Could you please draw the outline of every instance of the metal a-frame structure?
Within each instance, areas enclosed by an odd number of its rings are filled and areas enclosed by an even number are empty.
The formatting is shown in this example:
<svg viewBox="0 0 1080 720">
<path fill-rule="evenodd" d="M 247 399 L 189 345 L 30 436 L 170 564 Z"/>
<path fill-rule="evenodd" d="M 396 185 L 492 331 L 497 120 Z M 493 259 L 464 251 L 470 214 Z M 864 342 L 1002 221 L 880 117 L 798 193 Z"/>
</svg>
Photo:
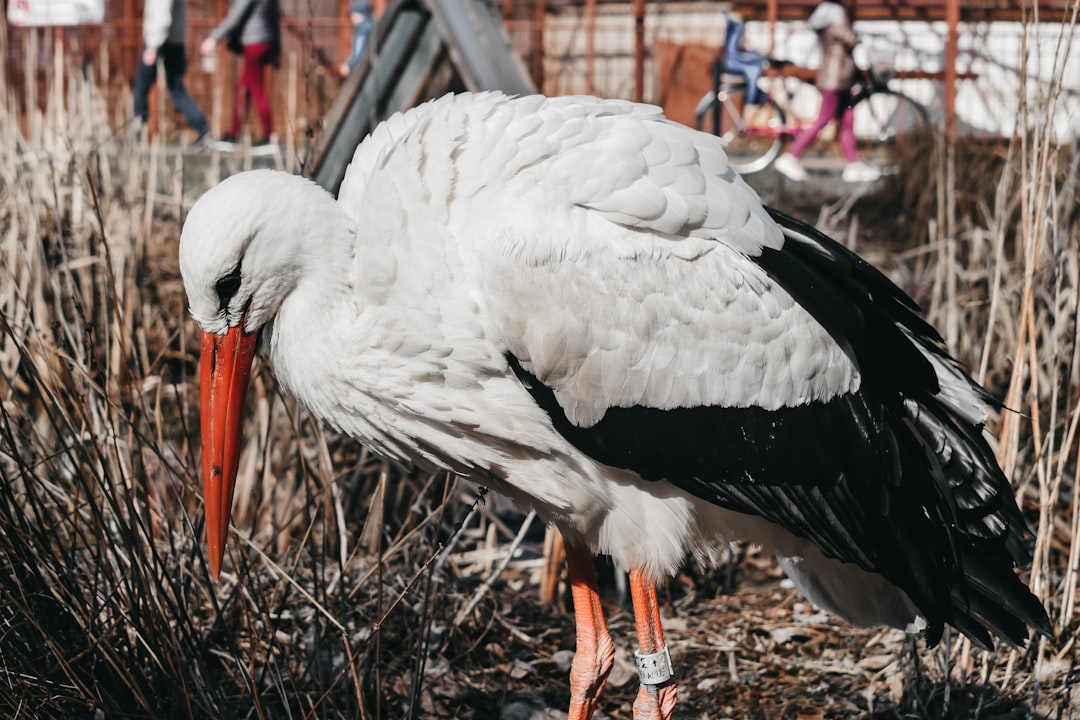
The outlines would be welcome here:
<svg viewBox="0 0 1080 720">
<path fill-rule="evenodd" d="M 364 54 L 345 82 L 325 118 L 313 154 L 309 177 L 330 191 L 335 193 L 357 146 L 378 123 L 395 113 L 450 92 L 500 90 L 509 94 L 530 94 L 536 92 L 535 85 L 513 47 L 499 18 L 487 0 L 398 0 L 387 7 Z"/>
</svg>

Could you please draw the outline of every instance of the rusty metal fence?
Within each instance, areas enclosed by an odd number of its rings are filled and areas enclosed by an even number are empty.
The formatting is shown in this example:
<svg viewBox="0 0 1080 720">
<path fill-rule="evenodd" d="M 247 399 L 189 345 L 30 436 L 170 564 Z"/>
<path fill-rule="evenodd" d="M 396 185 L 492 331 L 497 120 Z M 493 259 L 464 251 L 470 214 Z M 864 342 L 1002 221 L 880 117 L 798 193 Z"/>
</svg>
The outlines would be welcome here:
<svg viewBox="0 0 1080 720">
<path fill-rule="evenodd" d="M 141 21 L 110 21 L 98 26 L 67 28 L 7 28 L 1 58 L 6 102 L 15 104 L 15 114 L 25 120 L 32 105 L 40 106 L 57 85 L 64 86 L 64 75 L 76 72 L 94 80 L 107 95 L 111 120 L 118 125 L 128 122 L 131 112 L 131 87 L 141 48 Z M 333 68 L 347 57 L 350 28 L 347 18 L 316 18 L 304 21 L 283 21 L 283 52 L 279 66 L 271 69 L 266 83 L 270 93 L 274 127 L 279 136 L 304 135 L 314 127 L 342 83 Z M 187 39 L 188 65 L 185 81 L 189 91 L 211 120 L 215 134 L 229 127 L 235 100 L 235 84 L 241 61 L 219 45 L 214 72 L 204 72 L 198 60 L 197 46 L 217 22 L 213 19 L 191 17 Z M 164 128 L 170 140 L 175 140 L 183 122 L 168 102 L 161 101 L 160 85 L 152 92 L 149 125 L 155 132 Z M 248 128 L 254 120 L 253 113 L 249 113 Z"/>
</svg>

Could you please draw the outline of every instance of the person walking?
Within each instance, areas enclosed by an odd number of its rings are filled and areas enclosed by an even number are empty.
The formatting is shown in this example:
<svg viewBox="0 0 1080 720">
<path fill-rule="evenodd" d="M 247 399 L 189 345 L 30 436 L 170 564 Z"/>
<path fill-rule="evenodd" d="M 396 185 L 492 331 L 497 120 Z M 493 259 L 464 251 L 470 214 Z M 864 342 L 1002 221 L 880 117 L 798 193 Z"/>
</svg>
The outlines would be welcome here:
<svg viewBox="0 0 1080 720">
<path fill-rule="evenodd" d="M 795 181 L 806 180 L 807 174 L 800 161 L 802 155 L 829 122 L 837 120 L 839 145 L 846 162 L 842 177 L 845 182 L 871 182 L 880 178 L 882 172 L 877 168 L 863 163 L 858 158 L 854 128 L 854 112 L 852 104 L 852 87 L 856 78 L 856 67 L 851 53 L 859 40 L 852 27 L 854 0 L 824 0 L 815 9 L 809 19 L 809 25 L 817 33 L 821 51 L 821 61 L 816 76 L 816 83 L 822 98 L 818 115 L 814 122 L 799 133 L 787 152 L 774 161 L 774 166 L 778 172 Z"/>
<path fill-rule="evenodd" d="M 143 48 L 135 75 L 133 90 L 133 115 L 144 127 L 148 118 L 150 89 L 156 81 L 158 60 L 164 65 L 166 84 L 173 105 L 197 135 L 194 146 L 202 146 L 210 139 L 210 125 L 204 113 L 185 88 L 184 79 L 187 65 L 185 47 L 187 25 L 186 0 L 146 0 L 143 18 Z"/>
<path fill-rule="evenodd" d="M 213 53 L 218 42 L 227 37 L 227 46 L 230 51 L 243 56 L 243 66 L 237 85 L 237 93 L 231 130 L 223 139 L 227 142 L 235 142 L 239 136 L 246 113 L 249 96 L 253 103 L 259 118 L 263 133 L 262 139 L 254 143 L 255 146 L 270 145 L 272 132 L 272 115 L 268 96 L 265 87 L 265 70 L 268 65 L 276 63 L 280 56 L 280 14 L 276 0 L 233 0 L 225 18 L 200 45 L 200 54 L 205 57 Z"/>
<path fill-rule="evenodd" d="M 372 0 L 351 0 L 349 4 L 349 16 L 354 28 L 350 48 L 350 54 L 347 60 L 338 67 L 339 75 L 346 76 L 358 62 L 368 42 L 375 25 L 375 7 Z"/>
</svg>

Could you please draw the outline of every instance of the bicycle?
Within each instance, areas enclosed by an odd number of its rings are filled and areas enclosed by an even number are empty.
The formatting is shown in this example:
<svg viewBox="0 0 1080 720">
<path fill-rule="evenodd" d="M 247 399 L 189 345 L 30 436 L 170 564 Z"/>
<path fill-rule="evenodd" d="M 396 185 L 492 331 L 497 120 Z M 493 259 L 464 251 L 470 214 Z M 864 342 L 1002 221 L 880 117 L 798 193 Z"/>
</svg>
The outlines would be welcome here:
<svg viewBox="0 0 1080 720">
<path fill-rule="evenodd" d="M 739 174 L 751 174 L 765 169 L 778 157 L 785 142 L 792 140 L 804 126 L 801 122 L 789 123 L 788 119 L 795 93 L 789 86 L 791 61 L 767 56 L 739 48 L 743 32 L 743 24 L 728 17 L 724 56 L 713 63 L 713 88 L 702 97 L 695 110 L 697 130 L 709 127 L 710 132 L 727 140 L 727 151 L 733 167 Z M 870 69 L 862 71 L 862 80 L 852 99 L 855 115 L 855 127 L 866 148 L 859 150 L 866 160 L 886 165 L 906 146 L 914 147 L 930 128 L 928 111 L 924 106 L 903 93 L 890 89 L 888 83 L 896 74 L 873 67 L 873 62 Z"/>
</svg>

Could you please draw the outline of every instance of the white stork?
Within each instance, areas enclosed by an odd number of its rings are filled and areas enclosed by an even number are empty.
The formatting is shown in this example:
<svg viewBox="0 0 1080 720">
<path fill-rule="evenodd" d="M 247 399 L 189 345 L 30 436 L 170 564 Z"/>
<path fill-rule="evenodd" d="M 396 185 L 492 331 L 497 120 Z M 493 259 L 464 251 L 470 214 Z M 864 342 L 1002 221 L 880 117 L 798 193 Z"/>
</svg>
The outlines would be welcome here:
<svg viewBox="0 0 1080 720">
<path fill-rule="evenodd" d="M 634 718 L 670 718 L 676 694 L 653 587 L 691 555 L 707 561 L 732 538 L 753 541 L 777 553 L 794 583 L 815 603 L 859 625 L 918 627 L 935 644 L 949 623 L 986 648 L 994 635 L 1022 645 L 1030 627 L 1048 634 L 1047 614 L 1013 571 L 1029 559 L 1030 534 L 982 433 L 988 397 L 946 353 L 936 332 L 917 316 L 913 301 L 862 259 L 806 225 L 767 208 L 731 168 L 719 139 L 670 122 L 655 107 L 591 98 L 509 97 L 489 93 L 448 96 L 391 118 L 358 147 L 337 199 L 306 179 L 269 170 L 234 175 L 206 193 L 192 209 L 181 234 L 180 262 L 192 314 L 202 328 L 202 422 L 209 559 L 216 578 L 227 534 L 250 365 L 260 331 L 278 381 L 318 418 L 391 458 L 447 469 L 489 485 L 555 524 L 565 537 L 578 633 L 571 675 L 571 719 L 590 718 L 614 657 L 594 580 L 593 553 L 604 553 L 629 570 L 640 648 L 636 653 L 641 679 Z"/>
</svg>

